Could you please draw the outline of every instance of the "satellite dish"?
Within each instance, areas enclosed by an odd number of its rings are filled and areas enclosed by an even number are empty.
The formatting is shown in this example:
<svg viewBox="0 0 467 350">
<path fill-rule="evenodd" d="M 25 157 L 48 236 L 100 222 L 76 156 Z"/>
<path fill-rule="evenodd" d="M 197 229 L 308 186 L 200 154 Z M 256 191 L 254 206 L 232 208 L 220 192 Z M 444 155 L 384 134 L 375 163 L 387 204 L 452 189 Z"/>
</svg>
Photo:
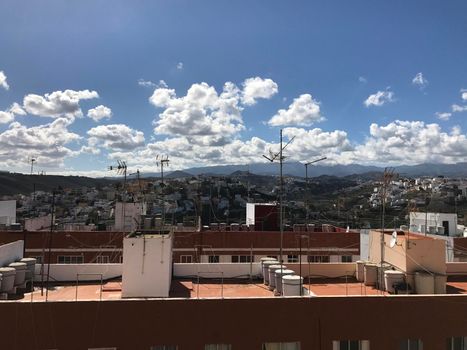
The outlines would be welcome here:
<svg viewBox="0 0 467 350">
<path fill-rule="evenodd" d="M 397 233 L 395 230 L 392 234 L 391 240 L 390 243 L 390 247 L 393 248 L 397 243 Z"/>
</svg>

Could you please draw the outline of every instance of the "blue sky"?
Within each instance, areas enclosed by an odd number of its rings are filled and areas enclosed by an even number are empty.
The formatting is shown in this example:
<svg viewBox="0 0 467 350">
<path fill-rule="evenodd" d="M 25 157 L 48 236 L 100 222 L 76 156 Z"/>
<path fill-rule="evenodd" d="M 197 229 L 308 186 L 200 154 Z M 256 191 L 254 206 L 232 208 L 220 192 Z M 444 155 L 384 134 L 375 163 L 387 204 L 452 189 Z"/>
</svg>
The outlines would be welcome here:
<svg viewBox="0 0 467 350">
<path fill-rule="evenodd" d="M 0 69 L 5 79 L 0 78 L 0 155 L 0 169 L 26 171 L 28 157 L 37 157 L 37 168 L 50 172 L 98 174 L 117 159 L 124 159 L 134 167 L 149 171 L 157 169 L 153 156 L 163 153 L 172 156 L 174 168 L 202 165 L 261 161 L 261 153 L 276 148 L 279 128 L 286 128 L 286 137 L 297 136 L 290 155 L 297 160 L 308 160 L 323 154 L 328 155 L 331 163 L 412 164 L 430 161 L 448 163 L 467 160 L 466 124 L 467 86 L 467 3 L 463 1 L 235 1 L 81 1 L 72 3 L 60 1 L 3 1 L 0 5 Z M 177 100 L 171 92 L 170 103 L 149 101 L 155 90 L 174 90 L 178 98 L 184 97 L 192 85 L 204 82 L 220 95 L 226 82 L 233 82 L 238 89 L 232 103 L 219 119 L 215 111 L 220 102 L 215 97 L 201 106 L 190 98 Z M 45 95 L 72 89 L 72 108 L 59 95 L 54 107 Z M 102 105 L 111 110 L 111 115 L 95 121 L 88 116 L 88 110 Z M 257 78 L 248 95 L 245 80 L 249 78 Z M 19 109 L 15 114 L 10 107 L 16 102 Z M 147 82 L 146 86 L 138 85 L 140 79 Z M 187 118 L 177 129 L 180 118 Z M 207 114 L 198 120 L 200 111 Z M 200 123 L 206 126 L 195 130 Z"/>
</svg>

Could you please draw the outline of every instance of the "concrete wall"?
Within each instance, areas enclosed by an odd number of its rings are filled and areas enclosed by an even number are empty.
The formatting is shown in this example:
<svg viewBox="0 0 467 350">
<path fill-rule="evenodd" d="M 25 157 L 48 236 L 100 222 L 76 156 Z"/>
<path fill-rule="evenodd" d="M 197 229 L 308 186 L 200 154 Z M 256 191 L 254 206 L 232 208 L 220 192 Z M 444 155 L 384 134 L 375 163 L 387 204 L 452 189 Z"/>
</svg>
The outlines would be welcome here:
<svg viewBox="0 0 467 350">
<path fill-rule="evenodd" d="M 251 274 L 253 277 L 261 275 L 261 268 L 259 263 L 216 263 L 212 264 L 204 263 L 185 264 L 177 263 L 174 266 L 174 277 L 189 277 L 198 276 L 198 272 L 200 277 L 213 278 L 218 278 L 223 276 L 225 278 L 238 278 L 236 277 L 248 278 Z"/>
<path fill-rule="evenodd" d="M 122 264 L 50 264 L 50 282 L 75 282 L 77 278 L 77 274 L 83 274 L 79 276 L 79 281 L 97 281 L 101 279 L 100 273 L 103 275 L 103 280 L 111 279 L 122 275 Z M 42 265 L 37 264 L 35 271 L 35 281 L 42 281 Z M 44 279 L 47 278 L 48 265 L 44 265 Z"/>
<path fill-rule="evenodd" d="M 25 219 L 25 230 L 30 231 L 38 231 L 46 228 L 50 228 L 51 220 L 51 214 L 37 218 Z"/>
<path fill-rule="evenodd" d="M 140 222 L 140 216 L 146 213 L 146 205 L 139 203 L 127 203 L 117 202 L 115 209 L 115 230 L 120 231 L 124 230 L 126 232 L 136 230 Z"/>
<path fill-rule="evenodd" d="M 123 256 L 122 297 L 168 297 L 172 278 L 172 235 L 140 235 L 142 236 L 124 238 L 123 243 Z"/>
<path fill-rule="evenodd" d="M 4 224 L 9 225 L 13 223 L 16 223 L 16 200 L 9 200 L 5 201 L 0 201 L 0 223 Z"/>
<path fill-rule="evenodd" d="M 446 274 L 449 276 L 453 276 L 457 275 L 466 276 L 467 274 L 467 262 L 447 262 L 446 265 Z"/>
<path fill-rule="evenodd" d="M 334 278 L 344 276 L 350 276 L 355 275 L 356 269 L 356 264 L 354 263 L 303 263 L 301 267 L 303 277 L 317 277 Z M 293 269 L 298 275 L 300 270 L 300 264 L 296 263 L 285 263 L 288 269 Z"/>
<path fill-rule="evenodd" d="M 0 267 L 6 266 L 12 262 L 18 261 L 19 260 L 23 257 L 23 253 L 24 241 L 20 240 L 17 241 L 1 245 L 0 246 Z"/>
<path fill-rule="evenodd" d="M 365 261 L 369 260 L 369 234 L 370 230 L 368 229 L 361 229 L 360 232 L 360 259 Z"/>
</svg>

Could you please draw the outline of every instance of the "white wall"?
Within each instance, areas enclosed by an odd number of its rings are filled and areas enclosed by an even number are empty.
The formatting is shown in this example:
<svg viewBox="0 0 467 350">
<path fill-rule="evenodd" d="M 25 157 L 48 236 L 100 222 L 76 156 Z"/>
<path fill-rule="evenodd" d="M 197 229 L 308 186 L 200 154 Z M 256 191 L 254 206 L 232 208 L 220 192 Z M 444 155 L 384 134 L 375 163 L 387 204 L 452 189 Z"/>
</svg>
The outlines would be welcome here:
<svg viewBox="0 0 467 350">
<path fill-rule="evenodd" d="M 426 222 L 429 228 L 431 226 L 439 227 L 437 226 L 443 226 L 443 221 L 449 221 L 449 230 L 448 235 L 453 236 L 457 235 L 457 214 L 453 213 L 434 213 L 414 212 L 410 212 L 410 227 L 417 225 L 425 225 Z M 427 233 L 429 231 L 427 227 Z"/>
<path fill-rule="evenodd" d="M 143 235 L 139 236 L 123 238 L 123 261 L 122 286 L 122 297 L 168 297 L 172 278 L 172 235 Z"/>
<path fill-rule="evenodd" d="M 218 278 L 223 276 L 225 278 L 234 278 L 239 277 L 248 278 L 251 274 L 253 277 L 261 275 L 261 268 L 260 263 L 211 263 L 213 264 L 205 263 L 194 263 L 190 264 L 176 263 L 174 266 L 174 277 L 195 277 L 197 276 L 209 278 Z"/>
<path fill-rule="evenodd" d="M 129 232 L 137 229 L 137 227 L 140 222 L 140 216 L 146 214 L 146 207 L 145 203 L 127 203 L 117 202 L 115 209 L 115 230 L 120 231 L 124 230 L 125 232 Z"/>
<path fill-rule="evenodd" d="M 247 203 L 246 206 L 246 224 L 249 225 L 254 225 L 255 223 L 255 203 Z"/>
<path fill-rule="evenodd" d="M 100 280 L 101 276 L 96 274 L 103 274 L 103 280 L 114 278 L 122 275 L 122 264 L 50 264 L 50 282 L 59 282 L 76 281 L 77 277 L 77 274 L 88 274 L 79 276 L 79 281 L 93 281 Z M 42 277 L 42 273 L 41 269 L 42 265 L 36 264 L 35 275 L 35 281 L 41 281 Z M 48 265 L 44 264 L 44 279 L 47 279 L 47 273 Z"/>
<path fill-rule="evenodd" d="M 25 230 L 30 231 L 36 231 L 41 230 L 46 228 L 50 228 L 51 220 L 51 214 L 37 218 L 25 219 Z"/>
<path fill-rule="evenodd" d="M 14 242 L 13 242 L 2 245 L 0 245 L 0 267 L 2 267 L 6 266 L 11 263 L 19 260 L 23 258 L 23 252 L 24 242 L 23 240 L 19 240 Z"/>
<path fill-rule="evenodd" d="M 0 201 L 0 222 L 4 224 L 9 225 L 13 223 L 16 223 L 16 200 L 9 200 L 5 201 Z"/>
<path fill-rule="evenodd" d="M 360 232 L 360 260 L 368 261 L 369 259 L 369 229 L 361 229 Z"/>
</svg>

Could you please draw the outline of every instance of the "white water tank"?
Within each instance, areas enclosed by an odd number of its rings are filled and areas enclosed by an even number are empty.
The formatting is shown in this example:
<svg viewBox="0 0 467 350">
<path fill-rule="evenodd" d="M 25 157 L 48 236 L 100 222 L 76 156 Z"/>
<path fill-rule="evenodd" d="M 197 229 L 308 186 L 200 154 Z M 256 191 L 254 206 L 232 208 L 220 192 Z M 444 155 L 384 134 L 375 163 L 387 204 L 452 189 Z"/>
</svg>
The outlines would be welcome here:
<svg viewBox="0 0 467 350">
<path fill-rule="evenodd" d="M 364 280 L 364 266 L 366 262 L 361 260 L 358 260 L 356 263 L 356 279 L 361 282 L 365 281 Z"/>
<path fill-rule="evenodd" d="M 419 271 L 415 273 L 415 289 L 417 294 L 434 294 L 435 288 L 435 279 L 433 274 Z"/>
<path fill-rule="evenodd" d="M 3 267 L 1 268 L 0 269 L 0 275 L 2 276 L 2 280 L 0 292 L 8 293 L 12 291 L 14 287 L 15 276 L 16 274 L 16 269 L 11 267 Z"/>
<path fill-rule="evenodd" d="M 282 277 L 288 275 L 293 275 L 295 272 L 293 270 L 287 269 L 279 269 L 275 271 L 275 291 L 278 295 L 282 294 Z"/>
<path fill-rule="evenodd" d="M 400 271 L 394 270 L 386 270 L 384 273 L 385 290 L 391 293 L 395 293 L 395 290 L 394 285 L 396 284 L 403 283 L 405 280 L 405 273 Z"/>
<path fill-rule="evenodd" d="M 300 296 L 303 282 L 303 277 L 296 275 L 287 275 L 282 277 L 283 296 Z"/>
<path fill-rule="evenodd" d="M 261 274 L 263 276 L 264 276 L 263 271 L 263 263 L 266 261 L 277 261 L 277 259 L 276 258 L 268 257 L 264 257 L 260 258 Z"/>
<path fill-rule="evenodd" d="M 25 277 L 27 281 L 29 281 L 33 279 L 35 272 L 36 259 L 34 258 L 23 258 L 19 261 L 25 263 L 26 263 L 27 266 L 26 277 Z"/>
<path fill-rule="evenodd" d="M 286 265 L 274 264 L 273 265 L 269 265 L 268 269 L 269 277 L 269 282 L 268 289 L 270 290 L 274 290 L 276 286 L 275 271 L 277 270 L 284 269 L 282 270 L 286 269 Z"/>
<path fill-rule="evenodd" d="M 446 288 L 447 276 L 442 274 L 436 274 L 434 278 L 435 288 L 434 286 L 435 292 L 435 294 L 446 294 Z"/>
<path fill-rule="evenodd" d="M 367 286 L 375 286 L 377 281 L 377 265 L 372 263 L 366 263 L 364 266 L 364 284 Z"/>
<path fill-rule="evenodd" d="M 14 285 L 17 286 L 24 284 L 27 270 L 27 264 L 22 262 L 14 262 L 9 264 L 9 267 L 15 268 L 16 272 L 15 276 Z"/>
<path fill-rule="evenodd" d="M 263 281 L 264 284 L 267 285 L 269 284 L 269 266 L 276 264 L 278 264 L 278 261 L 276 260 L 267 260 L 262 263 Z"/>
</svg>

